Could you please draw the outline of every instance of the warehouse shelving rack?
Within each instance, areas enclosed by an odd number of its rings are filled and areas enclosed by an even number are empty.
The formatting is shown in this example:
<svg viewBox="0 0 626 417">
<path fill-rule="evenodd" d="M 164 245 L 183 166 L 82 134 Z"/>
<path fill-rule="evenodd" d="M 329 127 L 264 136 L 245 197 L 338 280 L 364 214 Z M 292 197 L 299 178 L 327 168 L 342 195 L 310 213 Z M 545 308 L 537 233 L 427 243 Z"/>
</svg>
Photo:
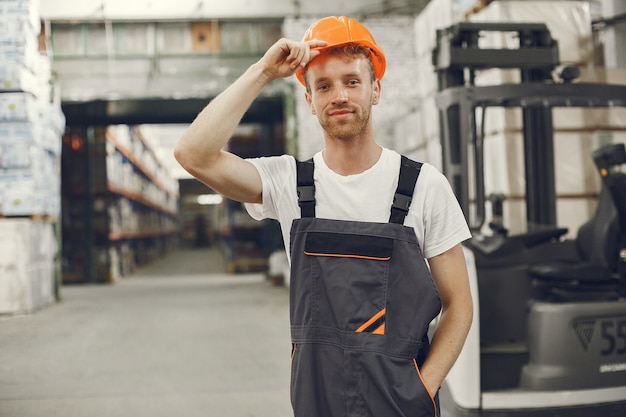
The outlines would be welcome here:
<svg viewBox="0 0 626 417">
<path fill-rule="evenodd" d="M 144 265 L 177 246 L 178 236 L 178 190 L 176 181 L 169 180 L 137 127 L 117 126 L 117 132 L 122 132 L 126 140 L 120 141 L 111 127 L 71 127 L 64 137 L 62 167 L 63 229 L 63 257 L 62 274 L 64 283 L 111 283 L 130 273 L 138 266 Z"/>
<path fill-rule="evenodd" d="M 250 217 L 241 203 L 226 198 L 223 205 L 225 222 L 222 228 L 223 248 L 222 252 L 227 271 L 231 273 L 244 272 L 265 272 L 268 268 L 268 259 L 271 253 L 282 246 L 279 224 L 274 220 L 266 219 L 259 222 Z M 271 125 L 259 124 L 248 135 L 238 135 L 230 139 L 228 146 L 229 151 L 243 158 L 250 158 L 262 155 L 270 155 L 281 154 L 284 150 L 284 146 L 281 140 L 276 139 L 283 135 L 273 133 Z"/>
</svg>

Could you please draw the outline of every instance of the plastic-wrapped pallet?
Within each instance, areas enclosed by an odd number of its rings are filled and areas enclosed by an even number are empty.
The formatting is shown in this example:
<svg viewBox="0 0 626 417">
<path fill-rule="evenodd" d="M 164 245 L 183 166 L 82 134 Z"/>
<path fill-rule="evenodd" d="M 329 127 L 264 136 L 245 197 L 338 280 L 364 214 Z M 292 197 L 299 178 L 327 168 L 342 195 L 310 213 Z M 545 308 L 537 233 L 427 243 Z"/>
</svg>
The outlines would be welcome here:
<svg viewBox="0 0 626 417">
<path fill-rule="evenodd" d="M 570 63 L 578 65 L 585 64 L 592 60 L 594 53 L 590 7 L 587 1 L 548 0 L 496 0 L 476 14 L 470 16 L 470 20 L 476 22 L 514 22 L 545 23 L 553 38 L 559 42 L 559 55 L 562 63 Z M 515 34 L 511 33 L 493 33 L 482 36 L 479 42 L 480 48 L 506 48 L 517 49 L 519 42 Z"/>
<path fill-rule="evenodd" d="M 0 69 L 0 89 L 14 91 L 27 91 L 33 93 L 35 88 L 31 75 L 35 76 L 39 56 L 37 37 L 40 31 L 38 1 L 20 0 L 22 1 L 0 1 Z"/>
<path fill-rule="evenodd" d="M 60 156 L 60 133 L 44 122 L 35 99 L 31 94 L 22 92 L 12 93 L 0 93 L 0 147 L 3 151 L 0 161 L 0 214 L 8 216 L 48 215 L 57 216 L 60 202 L 59 160 Z"/>
<path fill-rule="evenodd" d="M 596 109 L 594 116 L 594 128 L 598 130 L 613 130 L 617 133 L 626 130 L 626 107 L 611 107 L 606 109 Z M 593 83 L 594 82 L 614 84 L 626 84 L 626 68 L 617 68 L 597 67 L 582 68 L 580 81 Z"/>
<path fill-rule="evenodd" d="M 0 300 L 0 314 L 30 312 L 53 302 L 56 295 L 55 282 L 56 269 L 54 260 L 58 250 L 52 219 L 56 219 L 60 212 L 60 161 L 61 137 L 66 123 L 59 104 L 53 100 L 50 60 L 38 52 L 38 36 L 41 28 L 38 11 L 39 2 L 34 0 L 0 0 L 0 218 Z"/>
<path fill-rule="evenodd" d="M 38 37 L 40 29 L 38 2 L 33 0 L 0 1 L 0 145 L 3 155 L 0 161 L 0 216 L 32 216 L 49 215 L 55 218 L 60 211 L 60 161 L 61 139 L 65 125 L 65 118 L 58 103 L 55 99 L 51 82 L 51 61 L 38 51 Z"/>
<path fill-rule="evenodd" d="M 590 153 L 608 141 L 600 140 L 598 136 L 583 130 L 572 130 L 554 132 L 555 172 L 555 185 L 558 198 L 557 211 L 559 225 L 570 228 L 570 236 L 575 235 L 578 227 L 592 215 L 594 206 L 592 197 L 600 191 L 600 179 L 596 172 Z M 523 138 L 521 132 L 505 131 L 492 134 L 486 136 L 484 145 L 485 161 L 485 185 L 486 193 L 502 193 L 508 197 L 507 206 L 521 200 L 525 193 L 525 170 L 523 162 Z M 525 211 L 521 210 L 514 215 L 505 213 L 506 226 L 513 232 L 523 232 Z M 558 207 L 568 207 L 573 210 L 569 211 Z"/>
<path fill-rule="evenodd" d="M 455 0 L 431 0 L 426 6 L 415 20 L 414 24 L 416 55 L 426 62 L 431 62 L 432 58 L 432 52 L 436 45 L 436 30 L 447 28 L 458 21 L 459 10 L 459 6 Z M 436 91 L 436 83 L 434 87 Z"/>
<path fill-rule="evenodd" d="M 41 308 L 55 301 L 55 289 L 54 274 L 54 258 L 58 250 L 58 246 L 54 236 L 53 225 L 47 222 L 27 219 L 0 219 L 0 314 L 11 314 L 28 313 Z"/>
</svg>

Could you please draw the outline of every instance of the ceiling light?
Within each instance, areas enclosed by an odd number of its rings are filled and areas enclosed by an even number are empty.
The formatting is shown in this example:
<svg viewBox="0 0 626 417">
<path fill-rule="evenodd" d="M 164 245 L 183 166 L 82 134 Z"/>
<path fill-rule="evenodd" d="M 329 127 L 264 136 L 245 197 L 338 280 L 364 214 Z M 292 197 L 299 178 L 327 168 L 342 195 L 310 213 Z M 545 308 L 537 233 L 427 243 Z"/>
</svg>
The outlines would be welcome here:
<svg viewBox="0 0 626 417">
<path fill-rule="evenodd" d="M 201 205 L 217 205 L 222 203 L 223 199 L 222 195 L 216 194 L 206 194 L 202 195 L 197 196 L 197 203 Z"/>
</svg>

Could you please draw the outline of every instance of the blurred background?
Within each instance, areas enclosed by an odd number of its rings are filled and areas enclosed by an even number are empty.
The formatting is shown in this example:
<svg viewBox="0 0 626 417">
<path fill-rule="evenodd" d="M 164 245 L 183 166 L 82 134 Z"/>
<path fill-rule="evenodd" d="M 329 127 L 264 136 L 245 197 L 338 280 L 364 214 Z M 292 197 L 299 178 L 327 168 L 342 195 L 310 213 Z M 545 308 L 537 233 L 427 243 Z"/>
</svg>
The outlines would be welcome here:
<svg viewBox="0 0 626 417">
<path fill-rule="evenodd" d="M 287 291 L 272 291 L 289 284 L 289 272 L 278 223 L 252 220 L 239 203 L 225 199 L 184 171 L 173 158 L 173 148 L 183 132 L 207 103 L 235 80 L 280 37 L 300 39 L 311 23 L 327 15 L 349 15 L 365 23 L 387 56 L 380 103 L 373 112 L 377 142 L 417 160 L 430 163 L 461 184 L 474 176 L 450 165 L 449 130 L 445 129 L 438 93 L 451 84 L 441 60 L 458 24 L 539 23 L 550 32 L 537 42 L 556 41 L 555 65 L 547 83 L 575 82 L 626 85 L 626 0 L 174 0 L 0 0 L 0 417 L 28 415 L 203 415 L 204 407 L 217 407 L 214 415 L 288 415 L 289 349 Z M 589 107 L 555 106 L 544 124 L 551 138 L 548 168 L 554 171 L 554 224 L 567 229 L 564 238 L 575 239 L 579 228 L 595 214 L 602 183 L 590 156 L 593 149 L 626 142 L 626 112 L 622 98 Z M 511 106 L 477 109 L 485 195 L 495 196 L 475 231 L 507 230 L 512 236 L 534 228 L 527 215 L 524 112 Z M 293 77 L 272 82 L 251 106 L 226 148 L 243 158 L 287 154 L 307 159 L 324 146 L 322 133 L 303 98 L 304 89 Z M 526 340 L 501 350 L 485 387 L 500 389 L 517 385 L 520 369 L 528 358 Z M 520 71 L 508 62 L 479 66 L 462 71 L 474 86 L 503 86 L 522 82 Z M 475 39 L 481 49 L 515 50 L 524 47 L 516 31 L 493 31 Z M 503 381 L 499 372 L 512 355 L 520 360 L 509 381 Z M 624 354 L 623 319 L 612 343 Z M 479 216 L 473 196 L 465 213 L 472 224 Z M 516 303 L 525 321 L 526 298 Z M 173 363 L 166 359 L 176 348 L 181 353 Z M 576 73 L 572 81 L 562 74 L 565 68 Z M 278 354 L 265 364 L 257 356 Z M 507 333 L 514 321 L 502 321 Z M 463 166 L 479 163 L 468 158 Z"/>
</svg>

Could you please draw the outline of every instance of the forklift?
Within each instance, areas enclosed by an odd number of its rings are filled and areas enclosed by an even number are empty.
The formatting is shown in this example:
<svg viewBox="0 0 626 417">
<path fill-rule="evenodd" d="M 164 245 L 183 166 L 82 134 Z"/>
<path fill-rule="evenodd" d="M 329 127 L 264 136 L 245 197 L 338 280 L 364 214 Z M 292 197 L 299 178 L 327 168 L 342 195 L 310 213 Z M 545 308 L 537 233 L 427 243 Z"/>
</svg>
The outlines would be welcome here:
<svg viewBox="0 0 626 417">
<path fill-rule="evenodd" d="M 569 229 L 557 226 L 552 111 L 553 107 L 626 107 L 626 85 L 575 82 L 580 73 L 576 67 L 565 67 L 559 72 L 558 44 L 543 23 L 484 23 L 462 22 L 437 31 L 437 45 L 433 51 L 433 64 L 438 76 L 438 92 L 436 98 L 440 119 L 443 171 L 451 184 L 472 231 L 472 238 L 463 243 L 474 300 L 474 321 L 465 345 L 441 390 L 442 416 L 487 417 L 565 417 L 626 416 L 626 153 L 624 144 L 611 144 L 595 150 L 589 156 L 597 169 L 588 175 L 599 175 L 601 189 L 594 215 L 575 232 L 576 238 L 566 238 Z M 485 116 L 489 107 L 521 108 L 523 124 L 526 217 L 527 231 L 517 234 L 510 234 L 503 222 L 503 195 L 485 193 L 484 158 Z M 488 86 L 475 86 L 475 71 L 489 68 L 520 69 L 522 82 Z M 513 33 L 520 40 L 518 49 L 488 49 L 479 47 L 479 38 L 489 32 Z M 487 222 L 487 204 L 491 207 L 491 220 Z"/>
</svg>

